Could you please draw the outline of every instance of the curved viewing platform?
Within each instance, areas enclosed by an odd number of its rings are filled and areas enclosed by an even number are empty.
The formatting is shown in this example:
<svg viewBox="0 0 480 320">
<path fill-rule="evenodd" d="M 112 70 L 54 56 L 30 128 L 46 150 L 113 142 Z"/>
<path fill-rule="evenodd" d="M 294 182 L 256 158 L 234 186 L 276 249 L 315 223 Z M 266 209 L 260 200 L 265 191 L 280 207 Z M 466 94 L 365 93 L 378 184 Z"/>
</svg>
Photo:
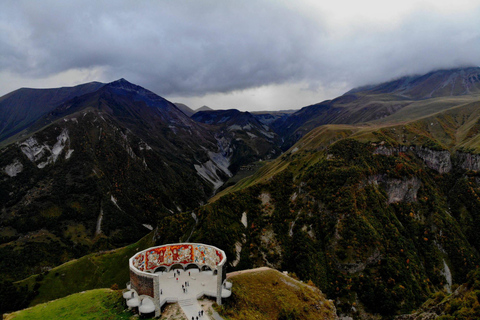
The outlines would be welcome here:
<svg viewBox="0 0 480 320">
<path fill-rule="evenodd" d="M 162 306 L 166 303 L 174 303 L 178 302 L 189 319 L 193 316 L 197 316 L 201 308 L 196 299 L 206 296 L 215 298 L 218 304 L 222 304 L 222 298 L 228 298 L 231 294 L 231 283 L 226 282 L 226 272 L 225 268 L 226 258 L 224 251 L 213 246 L 196 243 L 178 243 L 149 248 L 133 255 L 129 260 L 130 274 L 130 282 L 124 292 L 124 297 L 129 308 L 138 310 L 142 314 L 147 314 L 155 312 L 155 317 L 160 315 Z"/>
</svg>

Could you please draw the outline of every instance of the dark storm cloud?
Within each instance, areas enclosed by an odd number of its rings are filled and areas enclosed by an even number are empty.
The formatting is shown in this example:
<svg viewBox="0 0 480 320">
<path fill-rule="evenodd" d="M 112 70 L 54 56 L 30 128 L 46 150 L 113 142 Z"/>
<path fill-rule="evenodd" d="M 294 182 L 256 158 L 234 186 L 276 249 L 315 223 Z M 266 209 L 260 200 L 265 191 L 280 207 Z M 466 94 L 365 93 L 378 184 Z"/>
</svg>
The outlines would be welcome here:
<svg viewBox="0 0 480 320">
<path fill-rule="evenodd" d="M 30 76 L 43 76 L 72 68 L 105 67 L 109 75 L 128 78 L 132 80 L 161 87 L 164 94 L 187 93 L 195 94 L 216 91 L 228 91 L 266 84 L 295 80 L 302 77 L 308 60 L 312 34 L 318 33 L 318 25 L 270 2 L 261 3 L 214 2 L 194 1 L 181 4 L 175 1 L 151 2 L 116 1 L 79 3 L 75 2 L 19 2 L 14 1 L 4 5 L 3 23 L 14 26 L 22 33 L 21 37 L 9 31 L 1 37 L 1 68 Z M 13 12 L 16 18 L 12 20 L 7 12 Z"/>
<path fill-rule="evenodd" d="M 351 86 L 386 80 L 406 74 L 426 72 L 432 69 L 479 63 L 480 40 L 479 8 L 473 8 L 470 13 L 455 17 L 447 17 L 438 13 L 422 12 L 408 16 L 395 27 L 353 23 L 350 31 L 337 34 L 325 26 L 323 14 L 306 15 L 305 11 L 288 8 L 285 3 L 276 1 L 3 1 L 0 5 L 0 71 L 9 71 L 25 77 L 44 77 L 71 69 L 102 68 L 108 80 L 123 77 L 163 95 L 198 95 L 216 92 L 227 92 L 275 84 L 294 83 L 300 81 L 310 82 L 312 87 L 333 85 L 343 83 Z"/>
</svg>

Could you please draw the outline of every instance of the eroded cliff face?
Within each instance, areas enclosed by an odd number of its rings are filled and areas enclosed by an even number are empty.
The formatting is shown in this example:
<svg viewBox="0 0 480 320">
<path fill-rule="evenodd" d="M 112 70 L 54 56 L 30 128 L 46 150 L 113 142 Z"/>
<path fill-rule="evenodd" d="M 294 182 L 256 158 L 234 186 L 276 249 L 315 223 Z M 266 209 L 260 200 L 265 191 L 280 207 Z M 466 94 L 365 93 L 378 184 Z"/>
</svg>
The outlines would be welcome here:
<svg viewBox="0 0 480 320">
<path fill-rule="evenodd" d="M 452 169 L 452 161 L 450 152 L 446 150 L 439 151 L 430 149 L 422 146 L 408 146 L 388 147 L 384 145 L 380 145 L 375 149 L 374 154 L 378 154 L 382 155 L 391 156 L 399 154 L 400 152 L 404 152 L 413 151 L 417 157 L 421 159 L 427 167 L 436 171 L 442 174 L 450 172 Z M 480 156 L 477 161 L 480 167 Z"/>
<path fill-rule="evenodd" d="M 480 156 L 470 155 L 453 156 L 447 151 L 440 151 L 418 146 L 388 146 L 384 143 L 364 143 L 351 139 L 345 139 L 317 151 L 318 162 L 312 162 L 312 152 L 298 149 L 291 158 L 283 157 L 287 168 L 264 182 L 245 190 L 227 195 L 197 213 L 203 220 L 203 234 L 198 235 L 198 242 L 205 233 L 211 238 L 219 238 L 232 255 L 237 257 L 236 268 L 274 265 L 294 273 L 303 280 L 311 280 L 335 301 L 339 314 L 357 319 L 370 319 L 374 314 L 389 317 L 413 311 L 434 292 L 464 282 L 466 275 L 478 265 L 480 242 L 473 242 L 477 237 L 473 230 L 479 230 L 470 223 L 478 218 L 480 187 L 475 173 L 466 174 L 459 167 L 469 170 L 476 170 L 475 163 L 480 163 Z M 236 245 L 242 243 L 241 255 L 236 255 Z M 228 237 L 216 230 L 223 230 L 222 223 L 228 231 Z M 244 213 L 248 215 L 248 223 L 240 223 Z M 210 227 L 211 221 L 217 221 L 215 228 Z M 365 310 L 365 317 L 360 310 Z"/>
<path fill-rule="evenodd" d="M 451 156 L 449 151 L 437 151 L 426 148 L 419 146 L 421 147 L 415 147 L 414 151 L 416 155 L 424 161 L 425 165 L 431 169 L 435 170 L 440 173 L 449 173 L 452 169 L 452 165 Z"/>
<path fill-rule="evenodd" d="M 463 169 L 473 171 L 480 171 L 480 155 L 462 152 L 458 152 L 456 153 L 457 157 L 457 161 L 459 166 Z"/>
<path fill-rule="evenodd" d="M 377 174 L 368 177 L 361 185 L 364 186 L 368 184 L 376 186 L 382 186 L 385 190 L 388 197 L 387 204 L 402 202 L 417 202 L 417 194 L 419 189 L 421 185 L 421 180 L 416 177 L 403 177 L 399 179 L 393 178 L 388 178 L 387 175 L 381 175 Z"/>
</svg>

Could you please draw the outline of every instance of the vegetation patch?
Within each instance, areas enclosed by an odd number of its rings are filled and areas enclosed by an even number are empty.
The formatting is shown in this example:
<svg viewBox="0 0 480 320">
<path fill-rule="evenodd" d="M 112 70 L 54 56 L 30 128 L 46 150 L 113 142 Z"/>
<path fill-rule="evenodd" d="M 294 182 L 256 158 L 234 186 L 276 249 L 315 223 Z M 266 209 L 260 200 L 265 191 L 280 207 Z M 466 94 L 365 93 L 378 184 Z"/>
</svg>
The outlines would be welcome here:
<svg viewBox="0 0 480 320">
<path fill-rule="evenodd" d="M 41 274 L 34 275 L 24 280 L 15 283 L 16 287 L 23 291 L 32 293 L 36 296 L 30 303 L 31 306 L 69 295 L 73 293 L 79 292 L 96 288 L 108 288 L 115 284 L 122 289 L 129 280 L 129 274 L 128 261 L 137 251 L 142 250 L 154 245 L 153 236 L 153 231 L 139 241 L 131 245 L 121 248 L 105 252 L 90 254 L 79 259 L 73 260 L 66 263 Z"/>
<path fill-rule="evenodd" d="M 333 302 L 326 299 L 319 289 L 312 285 L 308 285 L 287 276 L 273 269 L 243 273 L 233 276 L 228 280 L 233 282 L 232 294 L 218 310 L 222 317 L 231 320 L 272 319 L 334 319 L 336 315 L 335 308 Z"/>
<path fill-rule="evenodd" d="M 122 293 L 118 290 L 114 291 L 109 289 L 97 289 L 71 295 L 62 299 L 55 300 L 47 303 L 40 304 L 36 306 L 9 314 L 4 317 L 5 320 L 18 320 L 27 319 L 31 320 L 42 319 L 58 320 L 77 319 L 100 319 L 104 320 L 111 319 L 131 319 L 132 313 L 124 309 Z"/>
</svg>

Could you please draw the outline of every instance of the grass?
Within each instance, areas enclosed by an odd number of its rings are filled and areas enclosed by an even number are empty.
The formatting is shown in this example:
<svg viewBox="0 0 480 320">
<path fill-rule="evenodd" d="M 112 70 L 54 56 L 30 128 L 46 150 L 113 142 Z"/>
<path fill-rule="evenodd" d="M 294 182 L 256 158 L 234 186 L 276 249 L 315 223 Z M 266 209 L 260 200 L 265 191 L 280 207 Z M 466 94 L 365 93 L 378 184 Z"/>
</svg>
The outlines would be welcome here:
<svg viewBox="0 0 480 320">
<path fill-rule="evenodd" d="M 303 283 L 272 269 L 263 270 L 239 274 L 234 276 L 229 279 L 233 284 L 232 290 L 232 296 L 221 306 L 216 308 L 222 317 L 227 320 L 278 319 L 334 319 L 336 315 L 334 303 L 326 299 L 319 289 L 313 286 Z"/>
<path fill-rule="evenodd" d="M 272 269 L 242 273 L 234 276 L 229 279 L 233 284 L 233 294 L 223 305 L 217 308 L 224 320 L 279 319 L 295 319 L 299 320 L 318 319 L 335 319 L 335 308 L 332 301 L 326 300 L 323 294 L 316 287 L 303 283 Z M 124 307 L 122 294 L 120 290 L 101 289 L 95 289 L 70 295 L 63 298 L 44 303 L 6 315 L 4 320 L 41 319 L 60 320 L 77 319 L 137 319 L 134 315 Z M 168 305 L 163 312 L 161 319 L 184 319 L 184 315 L 178 305 Z"/>
<path fill-rule="evenodd" d="M 240 170 L 233 176 L 227 180 L 224 184 L 224 186 L 232 186 L 234 185 L 240 181 L 246 179 L 250 177 L 261 168 L 270 161 L 266 160 L 268 161 L 257 161 L 247 166 L 245 166 Z"/>
<path fill-rule="evenodd" d="M 105 319 L 130 319 L 133 314 L 125 309 L 123 305 L 123 298 L 120 290 L 100 289 L 96 289 L 88 291 L 74 294 L 64 298 L 45 303 L 26 309 L 5 315 L 4 320 L 18 320 L 27 319 L 31 320 L 40 319 L 58 320 L 79 319 Z"/>
<path fill-rule="evenodd" d="M 435 98 L 416 101 L 413 102 L 409 105 L 395 113 L 385 118 L 373 122 L 379 124 L 392 123 L 396 123 L 410 121 L 433 115 L 433 114 L 444 111 L 457 106 L 461 106 L 478 100 L 478 95 L 466 95 L 468 96 L 445 97 Z"/>
<path fill-rule="evenodd" d="M 379 142 L 379 140 L 386 140 L 394 144 L 419 145 L 428 145 L 433 143 L 441 149 L 454 151 L 462 147 L 471 150 L 476 153 L 480 153 L 480 115 L 479 102 L 471 102 L 472 96 L 464 97 L 441 98 L 425 101 L 416 102 L 415 106 L 410 107 L 409 116 L 399 116 L 390 124 L 374 122 L 360 125 L 343 125 L 331 124 L 318 127 L 312 130 L 281 156 L 262 167 L 252 175 L 241 180 L 234 185 L 223 190 L 210 199 L 208 203 L 212 203 L 225 195 L 239 191 L 260 183 L 265 183 L 281 172 L 287 169 L 291 170 L 296 178 L 306 168 L 316 163 L 319 159 L 319 151 L 324 150 L 337 141 L 347 138 L 352 138 L 362 142 Z M 442 107 L 435 107 L 435 103 L 439 103 Z M 432 115 L 432 111 L 443 110 Z M 301 157 L 301 161 L 295 160 Z M 296 166 L 296 162 L 302 165 Z"/>
<path fill-rule="evenodd" d="M 31 291 L 39 292 L 31 302 L 30 306 L 60 298 L 74 293 L 97 288 L 109 288 L 116 283 L 122 289 L 129 280 L 128 259 L 138 251 L 154 245 L 153 236 L 153 231 L 139 241 L 131 245 L 106 252 L 90 254 L 79 259 L 73 260 L 52 269 L 47 273 L 34 275 L 15 283 L 19 287 L 26 286 Z"/>
</svg>

